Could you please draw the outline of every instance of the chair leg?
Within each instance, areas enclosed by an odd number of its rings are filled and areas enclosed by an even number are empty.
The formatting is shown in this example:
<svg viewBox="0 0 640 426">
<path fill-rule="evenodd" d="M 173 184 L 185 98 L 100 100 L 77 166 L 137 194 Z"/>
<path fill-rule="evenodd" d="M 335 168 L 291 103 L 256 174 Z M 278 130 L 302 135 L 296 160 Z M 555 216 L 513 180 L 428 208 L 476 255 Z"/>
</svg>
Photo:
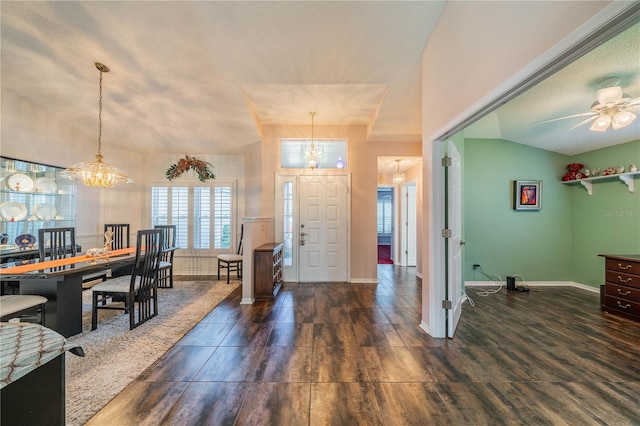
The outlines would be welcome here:
<svg viewBox="0 0 640 426">
<path fill-rule="evenodd" d="M 169 287 L 172 288 L 174 287 L 173 282 L 173 264 L 172 264 L 168 271 L 169 275 Z"/>
<path fill-rule="evenodd" d="M 92 325 L 91 330 L 95 330 L 97 327 L 97 300 L 98 296 L 96 292 L 93 292 L 92 297 Z"/>
<path fill-rule="evenodd" d="M 227 284 L 230 284 L 231 265 L 231 263 L 227 263 Z"/>
<path fill-rule="evenodd" d="M 217 278 L 219 282 L 220 279 L 220 267 L 221 263 L 219 259 L 218 261 L 217 268 Z"/>
</svg>

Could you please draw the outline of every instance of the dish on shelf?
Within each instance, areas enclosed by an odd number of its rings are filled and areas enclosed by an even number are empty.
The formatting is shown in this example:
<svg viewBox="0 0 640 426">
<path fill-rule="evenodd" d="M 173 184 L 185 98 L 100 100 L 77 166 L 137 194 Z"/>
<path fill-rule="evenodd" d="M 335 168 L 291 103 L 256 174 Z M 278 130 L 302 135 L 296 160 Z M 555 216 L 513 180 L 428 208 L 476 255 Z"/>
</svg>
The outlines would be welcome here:
<svg viewBox="0 0 640 426">
<path fill-rule="evenodd" d="M 33 213 L 38 219 L 43 220 L 51 220 L 55 218 L 57 211 L 54 205 L 47 203 L 38 203 L 33 208 Z"/>
<path fill-rule="evenodd" d="M 0 248 L 3 246 L 7 245 L 9 240 L 9 234 L 5 233 L 1 233 L 3 234 L 0 234 Z"/>
<path fill-rule="evenodd" d="M 45 193 L 56 193 L 57 189 L 57 185 L 54 179 L 49 178 L 45 177 L 42 177 L 35 180 L 35 187 L 38 192 Z"/>
<path fill-rule="evenodd" d="M 36 239 L 33 235 L 29 234 L 22 234 L 17 237 L 16 237 L 15 241 L 16 245 L 20 248 L 25 248 L 30 247 L 34 245 L 36 241 Z"/>
<path fill-rule="evenodd" d="M 23 219 L 27 216 L 28 212 L 27 207 L 23 203 L 17 202 L 4 202 L 0 207 L 0 215 L 5 219 L 9 221 L 18 221 Z"/>
<path fill-rule="evenodd" d="M 33 190 L 34 186 L 34 182 L 30 177 L 25 174 L 21 173 L 16 173 L 7 178 L 7 183 L 10 188 L 15 191 L 25 192 L 29 192 Z"/>
</svg>

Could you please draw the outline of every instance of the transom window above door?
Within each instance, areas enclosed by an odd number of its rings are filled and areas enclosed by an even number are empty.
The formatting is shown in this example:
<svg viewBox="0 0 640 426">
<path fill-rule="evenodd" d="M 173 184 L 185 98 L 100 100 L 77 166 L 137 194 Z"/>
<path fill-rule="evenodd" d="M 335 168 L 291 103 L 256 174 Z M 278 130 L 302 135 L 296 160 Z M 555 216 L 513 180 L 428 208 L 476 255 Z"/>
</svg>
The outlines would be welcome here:
<svg viewBox="0 0 640 426">
<path fill-rule="evenodd" d="M 320 140 L 314 139 L 313 144 L 322 152 L 318 169 L 347 169 L 347 153 L 348 151 L 347 140 L 342 139 Z M 305 155 L 305 151 L 310 145 L 313 139 L 281 139 L 280 144 L 280 167 L 284 169 L 291 169 L 289 168 L 301 169 L 306 168 Z"/>
</svg>

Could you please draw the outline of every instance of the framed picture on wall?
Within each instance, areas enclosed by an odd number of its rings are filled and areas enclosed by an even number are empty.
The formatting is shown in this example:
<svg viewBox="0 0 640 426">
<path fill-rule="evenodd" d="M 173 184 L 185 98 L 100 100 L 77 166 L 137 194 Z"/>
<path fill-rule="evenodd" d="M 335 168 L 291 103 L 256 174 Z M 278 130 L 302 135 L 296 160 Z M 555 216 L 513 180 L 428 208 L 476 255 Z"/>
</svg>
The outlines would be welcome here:
<svg viewBox="0 0 640 426">
<path fill-rule="evenodd" d="M 542 186 L 542 181 L 536 180 L 523 181 L 518 180 L 513 181 L 514 195 L 513 210 L 536 211 L 541 210 Z"/>
</svg>

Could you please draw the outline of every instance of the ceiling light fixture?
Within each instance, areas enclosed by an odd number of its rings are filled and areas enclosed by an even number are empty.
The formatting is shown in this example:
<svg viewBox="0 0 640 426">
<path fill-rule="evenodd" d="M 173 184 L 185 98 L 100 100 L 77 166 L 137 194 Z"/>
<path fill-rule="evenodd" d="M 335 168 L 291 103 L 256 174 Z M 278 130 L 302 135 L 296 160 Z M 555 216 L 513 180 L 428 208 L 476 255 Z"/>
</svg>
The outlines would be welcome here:
<svg viewBox="0 0 640 426">
<path fill-rule="evenodd" d="M 400 184 L 404 183 L 404 179 L 405 179 L 404 173 L 400 173 L 400 165 L 401 159 L 396 159 L 397 165 L 397 171 L 393 176 L 393 183 L 396 184 Z"/>
<path fill-rule="evenodd" d="M 97 161 L 87 162 L 82 162 L 64 170 L 60 174 L 63 178 L 82 181 L 86 186 L 108 188 L 112 187 L 118 183 L 133 183 L 133 179 L 128 176 L 116 167 L 102 161 L 103 157 L 101 152 L 102 120 L 102 86 L 103 73 L 110 71 L 106 65 L 96 62 L 95 66 L 100 71 L 99 90 L 98 138 L 98 153 L 95 157 Z"/>
<path fill-rule="evenodd" d="M 317 112 L 310 112 L 311 118 L 311 142 L 305 147 L 304 154 L 304 158 L 306 167 L 313 170 L 318 168 L 323 157 L 322 148 L 318 145 L 315 144 L 314 137 L 314 118 Z"/>
</svg>

